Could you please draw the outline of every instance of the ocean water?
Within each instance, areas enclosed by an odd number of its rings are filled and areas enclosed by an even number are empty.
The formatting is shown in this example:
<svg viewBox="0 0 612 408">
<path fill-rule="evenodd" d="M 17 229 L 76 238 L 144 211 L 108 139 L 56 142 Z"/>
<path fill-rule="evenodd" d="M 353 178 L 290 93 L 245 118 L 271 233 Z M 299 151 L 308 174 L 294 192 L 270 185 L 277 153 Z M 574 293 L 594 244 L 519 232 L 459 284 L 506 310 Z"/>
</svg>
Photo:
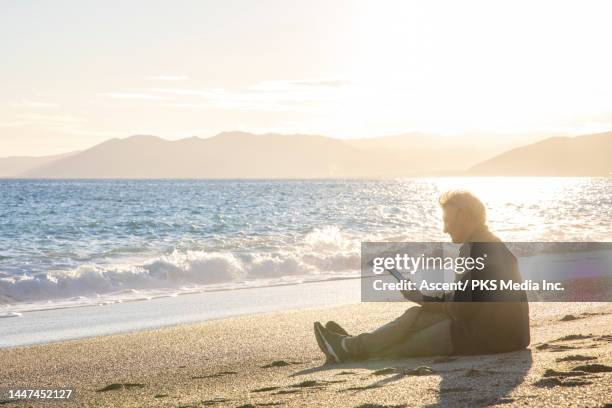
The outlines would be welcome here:
<svg viewBox="0 0 612 408">
<path fill-rule="evenodd" d="M 440 193 L 449 189 L 470 189 L 486 203 L 490 229 L 507 241 L 611 241 L 610 218 L 612 211 L 612 178 L 434 178 L 430 179 L 289 181 L 273 180 L 0 180 L 0 316 L 15 316 L 24 311 L 87 305 L 106 304 L 189 293 L 291 284 L 359 276 L 361 241 L 448 241 L 442 230 L 441 213 L 437 203 Z"/>
</svg>

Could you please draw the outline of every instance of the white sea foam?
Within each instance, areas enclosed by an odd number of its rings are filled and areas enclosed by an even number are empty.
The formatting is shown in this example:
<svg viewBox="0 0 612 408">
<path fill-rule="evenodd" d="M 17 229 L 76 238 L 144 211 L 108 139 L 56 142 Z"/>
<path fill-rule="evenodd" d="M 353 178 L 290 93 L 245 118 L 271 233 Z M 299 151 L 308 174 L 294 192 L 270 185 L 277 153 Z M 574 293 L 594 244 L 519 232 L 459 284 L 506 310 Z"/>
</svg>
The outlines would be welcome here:
<svg viewBox="0 0 612 408">
<path fill-rule="evenodd" d="M 9 311 L 5 312 L 0 312 L 0 318 L 17 317 L 23 316 L 22 315 L 22 313 L 12 311 Z"/>
<path fill-rule="evenodd" d="M 327 279 L 348 274 L 357 275 L 360 262 L 357 242 L 344 239 L 337 227 L 325 227 L 314 231 L 306 236 L 305 243 L 292 249 L 270 252 L 246 253 L 234 252 L 177 251 L 151 259 L 134 260 L 130 257 L 130 263 L 120 262 L 104 265 L 87 263 L 70 270 L 58 270 L 32 275 L 4 276 L 0 278 L 0 291 L 5 306 L 26 302 L 35 302 L 37 309 L 41 307 L 40 302 L 46 300 L 61 300 L 62 307 L 71 304 L 77 305 L 94 303 L 99 304 L 111 303 L 121 300 L 146 299 L 153 297 L 174 295 L 190 291 L 212 289 L 218 290 L 276 284 L 297 283 L 307 280 Z M 58 305 L 54 302 L 49 307 Z"/>
</svg>

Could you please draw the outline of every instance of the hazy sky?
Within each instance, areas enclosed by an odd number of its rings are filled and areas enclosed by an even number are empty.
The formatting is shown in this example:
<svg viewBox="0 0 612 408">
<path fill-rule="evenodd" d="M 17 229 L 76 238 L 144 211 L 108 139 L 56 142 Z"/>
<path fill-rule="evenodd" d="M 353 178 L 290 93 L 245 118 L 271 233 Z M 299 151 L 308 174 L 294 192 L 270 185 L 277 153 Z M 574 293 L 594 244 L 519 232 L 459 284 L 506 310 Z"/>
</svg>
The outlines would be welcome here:
<svg viewBox="0 0 612 408">
<path fill-rule="evenodd" d="M 425 1 L 200 1 L 128 1 L 8 0 L 0 2 L 0 155 L 42 155 L 86 148 L 109 138 L 151 133 L 170 139 L 196 135 L 210 136 L 226 129 L 258 132 L 315 133 L 343 138 L 385 135 L 415 131 L 445 133 L 490 132 L 500 138 L 522 133 L 586 133 L 612 129 L 612 56 L 610 52 L 612 3 L 604 1 L 449 2 Z"/>
</svg>

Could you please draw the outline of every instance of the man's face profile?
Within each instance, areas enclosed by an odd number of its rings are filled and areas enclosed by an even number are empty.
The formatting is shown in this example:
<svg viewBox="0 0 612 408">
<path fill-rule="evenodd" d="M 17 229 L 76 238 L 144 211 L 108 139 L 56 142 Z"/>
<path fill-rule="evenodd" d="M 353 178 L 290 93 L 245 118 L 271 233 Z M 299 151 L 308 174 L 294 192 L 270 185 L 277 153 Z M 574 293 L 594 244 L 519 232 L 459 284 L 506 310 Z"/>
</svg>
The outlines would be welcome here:
<svg viewBox="0 0 612 408">
<path fill-rule="evenodd" d="M 444 232 L 450 235 L 453 243 L 462 243 L 462 227 L 459 219 L 460 211 L 456 208 L 451 206 L 443 207 L 443 214 Z"/>
</svg>

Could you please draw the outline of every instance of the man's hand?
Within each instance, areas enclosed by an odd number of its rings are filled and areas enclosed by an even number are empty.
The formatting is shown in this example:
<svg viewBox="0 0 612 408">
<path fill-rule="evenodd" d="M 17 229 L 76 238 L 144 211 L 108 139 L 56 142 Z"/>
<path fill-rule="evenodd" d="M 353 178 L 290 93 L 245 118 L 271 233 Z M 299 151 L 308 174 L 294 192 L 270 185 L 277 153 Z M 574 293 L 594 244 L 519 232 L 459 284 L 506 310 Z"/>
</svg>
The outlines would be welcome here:
<svg viewBox="0 0 612 408">
<path fill-rule="evenodd" d="M 416 289 L 411 291 L 406 290 L 402 290 L 401 292 L 403 296 L 406 300 L 411 301 L 420 305 L 424 304 L 424 300 L 422 292 Z M 411 282 L 409 278 L 405 278 L 405 280 Z"/>
<path fill-rule="evenodd" d="M 415 289 L 411 291 L 403 290 L 401 292 L 403 296 L 406 300 L 411 301 L 420 305 L 424 303 L 423 295 L 421 291 Z M 393 268 L 394 269 L 384 269 L 389 273 L 396 278 L 399 282 L 404 281 L 408 282 L 412 282 L 410 279 L 403 276 L 400 272 Z M 370 267 L 374 266 L 373 265 L 373 261 L 371 260 L 367 262 Z"/>
</svg>

